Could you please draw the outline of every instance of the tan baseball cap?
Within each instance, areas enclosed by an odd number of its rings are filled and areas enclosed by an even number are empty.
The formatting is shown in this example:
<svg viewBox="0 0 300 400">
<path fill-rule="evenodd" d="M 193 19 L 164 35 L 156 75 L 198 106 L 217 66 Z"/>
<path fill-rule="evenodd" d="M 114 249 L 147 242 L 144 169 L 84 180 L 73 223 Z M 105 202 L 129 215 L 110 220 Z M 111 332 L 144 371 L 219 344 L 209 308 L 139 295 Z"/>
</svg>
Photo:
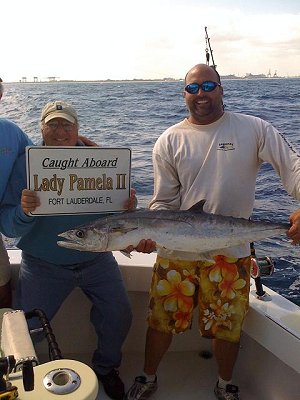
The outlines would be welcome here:
<svg viewBox="0 0 300 400">
<path fill-rule="evenodd" d="M 41 117 L 41 121 L 46 123 L 55 118 L 62 118 L 72 123 L 76 123 L 78 119 L 77 113 L 76 112 L 74 108 L 70 104 L 63 101 L 56 101 L 54 102 L 50 102 L 46 104 L 42 111 Z"/>
</svg>

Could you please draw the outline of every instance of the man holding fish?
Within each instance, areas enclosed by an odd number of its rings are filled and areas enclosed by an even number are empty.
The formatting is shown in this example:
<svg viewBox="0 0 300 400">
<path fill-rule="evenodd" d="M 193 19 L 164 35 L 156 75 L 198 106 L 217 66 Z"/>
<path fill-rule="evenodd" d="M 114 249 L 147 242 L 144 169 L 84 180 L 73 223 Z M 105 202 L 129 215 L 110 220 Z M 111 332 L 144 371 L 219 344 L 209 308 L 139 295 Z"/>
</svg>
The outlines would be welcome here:
<svg viewBox="0 0 300 400">
<path fill-rule="evenodd" d="M 258 118 L 225 111 L 223 105 L 223 90 L 219 75 L 215 69 L 204 64 L 197 64 L 186 74 L 184 96 L 189 113 L 188 118 L 166 130 L 156 142 L 153 152 L 154 174 L 154 195 L 150 205 L 151 210 L 186 210 L 205 198 L 204 210 L 210 213 L 248 219 L 253 211 L 256 178 L 260 165 L 264 162 L 270 163 L 278 174 L 287 192 L 300 201 L 300 156 L 292 146 L 272 125 Z M 151 286 L 144 368 L 127 393 L 126 400 L 144 400 L 149 398 L 158 386 L 156 374 L 160 363 L 171 343 L 173 334 L 182 332 L 190 328 L 194 306 L 199 306 L 199 327 L 202 335 L 213 339 L 213 348 L 218 367 L 219 376 L 213 393 L 220 400 L 236 400 L 240 399 L 238 386 L 232 383 L 233 370 L 238 354 L 241 329 L 249 305 L 250 265 L 250 244 L 243 244 L 221 250 L 210 258 L 201 258 L 201 252 L 188 254 L 159 248 Z M 293 244 L 300 244 L 300 211 L 298 210 L 289 217 L 291 225 L 287 233 Z M 152 251 L 155 243 L 145 240 L 138 245 L 138 251 Z"/>
<path fill-rule="evenodd" d="M 217 362 L 219 375 L 214 391 L 218 399 L 239 400 L 239 388 L 231 382 L 234 367 L 238 354 L 240 337 L 243 321 L 248 309 L 250 280 L 250 242 L 278 234 L 287 233 L 293 244 L 300 244 L 300 210 L 290 216 L 290 225 L 248 221 L 253 209 L 256 178 L 261 162 L 269 162 L 278 173 L 288 193 L 300 200 L 300 165 L 299 156 L 290 143 L 270 124 L 258 118 L 224 111 L 222 98 L 223 91 L 217 71 L 206 65 L 199 64 L 190 70 L 186 77 L 184 95 L 190 114 L 188 118 L 166 130 L 156 143 L 153 152 L 154 174 L 154 195 L 150 205 L 151 211 L 140 210 L 122 215 L 108 217 L 60 234 L 64 240 L 58 242 L 61 246 L 72 249 L 95 251 L 120 250 L 124 249 L 151 252 L 157 247 L 158 254 L 152 278 L 144 370 L 126 394 L 126 400 L 143 400 L 149 398 L 158 387 L 156 373 L 161 360 L 171 343 L 173 334 L 182 332 L 190 328 L 194 307 L 199 306 L 199 327 L 202 335 L 213 339 L 214 354 Z M 140 236 L 149 239 L 140 241 Z"/>
</svg>

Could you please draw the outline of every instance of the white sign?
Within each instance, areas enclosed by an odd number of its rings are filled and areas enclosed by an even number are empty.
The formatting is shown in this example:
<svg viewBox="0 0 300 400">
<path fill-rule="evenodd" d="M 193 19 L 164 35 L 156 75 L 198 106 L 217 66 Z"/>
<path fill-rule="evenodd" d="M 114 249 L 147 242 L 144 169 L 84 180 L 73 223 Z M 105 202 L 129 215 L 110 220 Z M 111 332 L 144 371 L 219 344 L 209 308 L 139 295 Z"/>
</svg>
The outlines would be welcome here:
<svg viewBox="0 0 300 400">
<path fill-rule="evenodd" d="M 38 192 L 41 204 L 31 215 L 46 215 L 99 213 L 114 212 L 124 210 L 124 203 L 130 196 L 131 150 L 127 148 L 107 148 L 78 146 L 74 147 L 48 146 L 34 146 L 26 148 L 27 182 L 29 189 Z"/>
</svg>

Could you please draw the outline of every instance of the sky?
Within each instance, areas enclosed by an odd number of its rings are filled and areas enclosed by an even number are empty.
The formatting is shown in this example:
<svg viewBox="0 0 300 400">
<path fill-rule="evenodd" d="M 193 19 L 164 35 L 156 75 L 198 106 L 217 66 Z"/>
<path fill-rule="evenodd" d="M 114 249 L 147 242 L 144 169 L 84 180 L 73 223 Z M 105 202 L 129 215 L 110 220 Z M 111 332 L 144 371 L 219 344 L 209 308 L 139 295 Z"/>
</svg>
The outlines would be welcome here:
<svg viewBox="0 0 300 400">
<path fill-rule="evenodd" d="M 233 74 L 243 76 L 248 73 L 257 74 L 277 73 L 278 76 L 300 76 L 300 0 L 225 0 L 209 1 L 195 0 L 10 0 L 1 2 L 1 12 L 0 27 L 1 31 L 0 76 L 4 81 L 18 81 L 27 76 L 27 81 L 32 81 L 34 76 L 41 80 L 45 80 L 51 76 L 59 79 L 82 80 L 125 79 L 144 79 L 183 78 L 188 70 L 197 63 L 205 63 L 205 26 L 207 28 L 215 62 L 221 75 Z"/>
</svg>

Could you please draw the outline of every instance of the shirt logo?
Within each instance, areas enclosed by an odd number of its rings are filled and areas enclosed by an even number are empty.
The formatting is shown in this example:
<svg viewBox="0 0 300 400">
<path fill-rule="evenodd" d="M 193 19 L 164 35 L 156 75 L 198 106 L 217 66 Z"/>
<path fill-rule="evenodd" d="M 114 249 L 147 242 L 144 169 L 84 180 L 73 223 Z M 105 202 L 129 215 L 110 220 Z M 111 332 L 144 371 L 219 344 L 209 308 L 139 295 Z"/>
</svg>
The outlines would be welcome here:
<svg viewBox="0 0 300 400">
<path fill-rule="evenodd" d="M 234 143 L 227 142 L 225 143 L 219 143 L 218 146 L 217 150 L 226 151 L 235 150 L 235 148 L 233 144 Z"/>
</svg>

